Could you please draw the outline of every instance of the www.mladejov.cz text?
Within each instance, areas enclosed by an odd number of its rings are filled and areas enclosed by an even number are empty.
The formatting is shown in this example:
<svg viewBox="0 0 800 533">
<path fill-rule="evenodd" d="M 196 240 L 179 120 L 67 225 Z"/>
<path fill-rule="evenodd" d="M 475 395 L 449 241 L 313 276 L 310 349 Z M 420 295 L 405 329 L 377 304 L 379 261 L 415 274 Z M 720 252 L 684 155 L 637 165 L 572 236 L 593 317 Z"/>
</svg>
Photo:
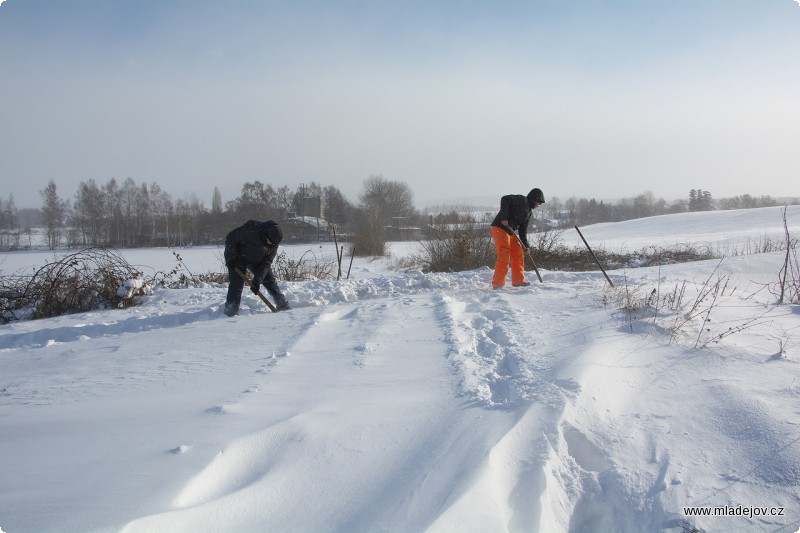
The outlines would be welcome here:
<svg viewBox="0 0 800 533">
<path fill-rule="evenodd" d="M 740 505 L 739 506 L 687 507 L 683 508 L 685 516 L 691 516 L 726 517 L 741 516 L 751 519 L 761 517 L 768 517 L 785 516 L 785 507 L 750 506 Z"/>
</svg>

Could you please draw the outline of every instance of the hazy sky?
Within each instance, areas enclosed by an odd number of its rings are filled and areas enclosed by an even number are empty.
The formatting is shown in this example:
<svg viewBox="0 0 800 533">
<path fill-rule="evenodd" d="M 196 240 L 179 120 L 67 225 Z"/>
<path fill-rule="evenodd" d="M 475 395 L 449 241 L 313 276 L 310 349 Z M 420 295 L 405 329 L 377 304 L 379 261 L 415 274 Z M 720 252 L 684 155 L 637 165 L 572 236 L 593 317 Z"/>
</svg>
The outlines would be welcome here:
<svg viewBox="0 0 800 533">
<path fill-rule="evenodd" d="M 81 181 L 133 178 L 138 184 L 156 181 L 177 200 L 194 191 L 210 207 L 213 188 L 219 186 L 224 202 L 238 196 L 243 182 L 258 180 L 277 187 L 311 181 L 337 186 L 354 202 L 366 176 L 378 174 L 410 184 L 419 206 L 435 201 L 526 192 L 536 185 L 549 197 L 629 198 L 647 190 L 666 199 L 685 198 L 691 188 L 703 188 L 719 198 L 738 194 L 800 196 L 800 7 L 797 0 L 361 0 L 212 1 L 200 0 L 5 0 L 0 6 L 0 198 L 13 193 L 17 207 L 40 207 L 39 191 L 53 178 L 62 197 L 72 199 Z"/>
</svg>

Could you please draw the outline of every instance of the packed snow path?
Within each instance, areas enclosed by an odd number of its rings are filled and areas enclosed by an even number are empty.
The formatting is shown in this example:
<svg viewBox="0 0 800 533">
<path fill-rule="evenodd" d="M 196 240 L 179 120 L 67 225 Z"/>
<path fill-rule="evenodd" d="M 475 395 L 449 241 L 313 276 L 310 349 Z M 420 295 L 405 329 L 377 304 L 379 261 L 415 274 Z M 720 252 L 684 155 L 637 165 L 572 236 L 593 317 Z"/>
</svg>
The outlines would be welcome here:
<svg viewBox="0 0 800 533">
<path fill-rule="evenodd" d="M 629 321 L 602 303 L 605 284 L 601 274 L 545 273 L 545 283 L 521 289 L 489 290 L 489 269 L 457 274 L 402 274 L 342 282 L 307 282 L 287 287 L 293 311 L 273 315 L 248 292 L 241 316 L 229 319 L 220 314 L 224 288 L 159 291 L 141 307 L 14 324 L 0 336 L 3 377 L 0 413 L 4 477 L 0 482 L 0 524 L 6 531 L 375 531 L 677 530 L 693 524 L 729 529 L 778 529 L 799 519 L 800 438 L 796 358 L 777 355 L 770 329 L 719 350 L 696 350 L 674 342 L 654 323 Z M 739 505 L 785 507 L 785 515 L 751 520 L 741 517 L 688 520 L 683 505 Z M 611 273 L 620 285 L 662 283 L 679 271 L 705 280 L 714 262 L 670 267 Z M 796 338 L 797 312 L 786 306 L 772 308 L 770 318 L 790 340 Z M 764 308 L 764 302 L 744 300 L 747 306 Z"/>
</svg>

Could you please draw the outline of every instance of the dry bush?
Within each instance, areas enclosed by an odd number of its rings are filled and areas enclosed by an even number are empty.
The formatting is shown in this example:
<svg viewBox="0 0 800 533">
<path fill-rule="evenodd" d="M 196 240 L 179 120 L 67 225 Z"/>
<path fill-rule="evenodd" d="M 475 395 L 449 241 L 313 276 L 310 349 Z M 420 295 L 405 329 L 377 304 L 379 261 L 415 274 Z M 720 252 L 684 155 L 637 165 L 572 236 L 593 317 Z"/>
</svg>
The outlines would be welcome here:
<svg viewBox="0 0 800 533">
<path fill-rule="evenodd" d="M 145 278 L 145 282 L 151 286 L 157 286 L 174 289 L 179 288 L 199 287 L 205 284 L 224 284 L 228 283 L 228 276 L 227 271 L 223 272 L 209 272 L 197 274 L 193 273 L 184 263 L 179 253 L 172 251 L 176 261 L 174 267 L 168 271 L 158 271 L 151 276 Z M 220 258 L 220 263 L 224 266 L 224 260 Z"/>
<path fill-rule="evenodd" d="M 757 239 L 750 238 L 746 242 L 738 244 L 735 248 L 728 251 L 724 254 L 729 256 L 752 255 L 785 250 L 784 243 L 779 239 L 772 238 L 766 234 Z"/>
<path fill-rule="evenodd" d="M 611 252 L 601 247 L 593 248 L 595 255 L 603 266 L 609 270 L 625 268 L 635 268 L 705 260 L 716 258 L 715 254 L 707 247 L 685 244 L 667 248 L 652 246 L 648 247 L 636 252 Z M 538 267 L 550 270 L 575 271 L 592 271 L 600 269 L 585 248 L 573 247 L 568 247 L 551 238 L 547 238 L 543 241 L 548 245 L 544 247 L 539 247 L 535 236 L 531 250 Z"/>
<path fill-rule="evenodd" d="M 646 318 L 669 334 L 671 343 L 690 334 L 694 339 L 693 348 L 705 348 L 712 344 L 718 343 L 727 337 L 772 322 L 768 317 L 770 311 L 769 307 L 762 313 L 733 322 L 729 321 L 718 324 L 716 315 L 729 298 L 737 298 L 743 301 L 751 300 L 753 295 L 742 296 L 731 284 L 731 275 L 717 275 L 722 259 L 702 285 L 691 288 L 686 281 L 675 285 L 671 290 L 662 292 L 660 286 L 654 288 L 629 285 L 627 276 L 623 287 L 607 287 L 602 296 L 602 301 L 605 306 L 620 310 L 625 318 L 625 322 L 633 331 L 635 323 L 642 323 Z"/>
<path fill-rule="evenodd" d="M 496 261 L 495 248 L 486 224 L 468 220 L 460 223 L 435 225 L 428 233 L 429 239 L 421 242 L 422 252 L 414 255 L 411 263 L 420 266 L 424 271 L 445 272 L 470 270 L 483 266 L 493 266 Z M 599 270 L 598 265 L 584 247 L 569 247 L 561 243 L 562 232 L 557 229 L 527 235 L 531 246 L 530 251 L 538 269 L 580 272 Z M 711 259 L 715 257 L 710 248 L 685 244 L 669 248 L 652 246 L 636 252 L 624 253 L 610 252 L 601 247 L 594 250 L 596 256 L 606 269 L 632 268 Z M 526 263 L 531 267 L 526 254 Z"/>
<path fill-rule="evenodd" d="M 691 244 L 679 244 L 669 248 L 665 248 L 656 246 L 651 246 L 644 248 L 632 256 L 627 266 L 654 266 L 679 263 L 691 262 L 714 259 L 718 257 L 710 247 Z"/>
<path fill-rule="evenodd" d="M 699 287 L 694 298 L 685 299 L 686 291 L 686 284 L 676 285 L 675 289 L 667 296 L 665 303 L 670 306 L 672 323 L 667 325 L 673 340 L 691 324 L 698 329 L 693 348 L 704 348 L 716 343 L 727 337 L 747 330 L 756 326 L 772 323 L 768 316 L 770 311 L 769 307 L 762 313 L 731 324 L 717 325 L 716 314 L 722 304 L 723 298 L 732 296 L 745 301 L 751 299 L 753 295 L 747 296 L 737 295 L 737 289 L 730 285 L 730 275 L 722 276 L 717 276 L 716 281 L 712 281 L 713 273 L 703 285 Z"/>
<path fill-rule="evenodd" d="M 421 265 L 424 271 L 437 272 L 453 272 L 470 270 L 484 266 L 494 265 L 496 260 L 493 242 L 485 224 L 476 223 L 472 220 L 466 220 L 459 223 L 435 225 L 429 232 L 429 239 L 420 242 L 421 252 L 414 256 L 415 262 Z"/>
<path fill-rule="evenodd" d="M 656 288 L 651 289 L 640 286 L 632 286 L 626 277 L 624 283 L 620 286 L 605 286 L 602 298 L 602 302 L 604 306 L 618 309 L 622 312 L 625 319 L 625 323 L 632 329 L 635 322 L 643 318 L 655 316 L 658 304 L 658 293 Z"/>
<path fill-rule="evenodd" d="M 543 253 L 558 249 L 562 245 L 560 244 L 563 230 L 551 229 L 547 229 L 547 230 L 529 235 L 529 244 L 531 244 L 531 250 Z"/>
<path fill-rule="evenodd" d="M 332 260 L 318 259 L 312 251 L 308 250 L 298 259 L 289 259 L 284 252 L 279 254 L 273 264 L 273 272 L 277 279 L 287 281 L 296 281 L 319 280 L 331 279 L 335 276 L 336 268 L 336 263 Z M 311 257 L 307 257 L 310 253 Z"/>
<path fill-rule="evenodd" d="M 134 268 L 113 249 L 89 248 L 57 258 L 29 275 L 17 274 L 0 278 L 0 319 L 5 323 L 26 318 L 35 319 L 87 311 L 101 307 L 126 307 L 135 304 L 133 299 L 120 297 L 116 292 L 127 279 L 141 278 L 142 273 Z"/>
<path fill-rule="evenodd" d="M 335 263 L 331 260 L 320 259 L 309 249 L 298 259 L 289 259 L 284 252 L 279 253 L 273 262 L 272 269 L 276 279 L 284 281 L 302 281 L 318 279 L 329 279 L 334 276 Z M 198 287 L 208 284 L 217 284 L 224 285 L 229 283 L 227 269 L 219 272 L 210 272 L 195 274 L 184 264 L 179 253 L 172 251 L 176 261 L 175 265 L 170 271 L 158 271 L 151 277 L 146 279 L 146 282 L 153 286 L 161 286 L 169 288 L 179 288 Z M 224 260 L 220 257 L 220 263 L 224 266 Z"/>
<path fill-rule="evenodd" d="M 779 303 L 800 304 L 800 260 L 797 253 L 796 243 L 788 252 L 786 261 L 783 269 L 779 276 L 780 278 L 778 285 Z"/>
<path fill-rule="evenodd" d="M 786 208 L 783 214 L 785 237 L 785 242 L 784 247 L 785 253 L 784 264 L 779 274 L 779 281 L 773 291 L 778 297 L 778 303 L 787 303 L 800 304 L 800 263 L 797 252 L 798 241 L 796 238 L 792 238 L 788 229 L 788 223 L 786 217 Z"/>
<path fill-rule="evenodd" d="M 362 214 L 357 218 L 352 250 L 358 257 L 384 257 L 388 252 L 386 232 L 377 215 L 372 215 Z"/>
</svg>

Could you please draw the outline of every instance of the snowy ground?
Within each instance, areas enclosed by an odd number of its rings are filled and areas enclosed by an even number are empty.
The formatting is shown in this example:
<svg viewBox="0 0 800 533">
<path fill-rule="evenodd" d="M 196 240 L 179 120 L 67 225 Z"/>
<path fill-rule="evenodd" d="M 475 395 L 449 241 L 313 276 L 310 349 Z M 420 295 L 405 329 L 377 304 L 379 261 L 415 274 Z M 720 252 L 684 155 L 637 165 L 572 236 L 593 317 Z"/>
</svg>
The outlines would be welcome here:
<svg viewBox="0 0 800 533">
<path fill-rule="evenodd" d="M 490 269 L 451 274 L 399 273 L 388 269 L 386 260 L 356 260 L 350 280 L 284 284 L 292 311 L 273 315 L 247 291 L 241 315 L 228 320 L 221 313 L 225 287 L 158 291 L 141 306 L 10 324 L 0 330 L 0 528 L 7 533 L 62 531 L 188 532 L 205 531 L 687 531 L 693 526 L 708 531 L 798 531 L 800 524 L 800 315 L 797 305 L 777 305 L 767 285 L 776 281 L 783 254 L 770 253 L 703 262 L 609 272 L 619 290 L 609 290 L 601 273 L 543 272 L 544 283 L 521 289 L 490 290 Z M 713 242 L 732 250 L 743 242 L 782 237 L 782 208 L 678 215 L 582 228 L 590 243 L 610 249 L 677 242 Z M 184 261 L 193 272 L 220 269 L 218 248 L 180 249 Z M 172 267 L 173 255 L 164 249 L 123 252 L 130 262 L 158 269 Z M 0 256 L 3 272 L 44 264 L 51 255 L 32 252 Z M 725 513 L 733 516 L 688 516 L 688 506 Z M 800 208 L 788 214 L 793 235 L 800 233 Z M 409 244 L 394 244 L 395 256 L 410 252 Z M 692 320 L 682 323 L 701 292 Z M 655 288 L 653 306 L 643 304 Z M 314 253 L 332 254 L 326 245 Z"/>
</svg>

